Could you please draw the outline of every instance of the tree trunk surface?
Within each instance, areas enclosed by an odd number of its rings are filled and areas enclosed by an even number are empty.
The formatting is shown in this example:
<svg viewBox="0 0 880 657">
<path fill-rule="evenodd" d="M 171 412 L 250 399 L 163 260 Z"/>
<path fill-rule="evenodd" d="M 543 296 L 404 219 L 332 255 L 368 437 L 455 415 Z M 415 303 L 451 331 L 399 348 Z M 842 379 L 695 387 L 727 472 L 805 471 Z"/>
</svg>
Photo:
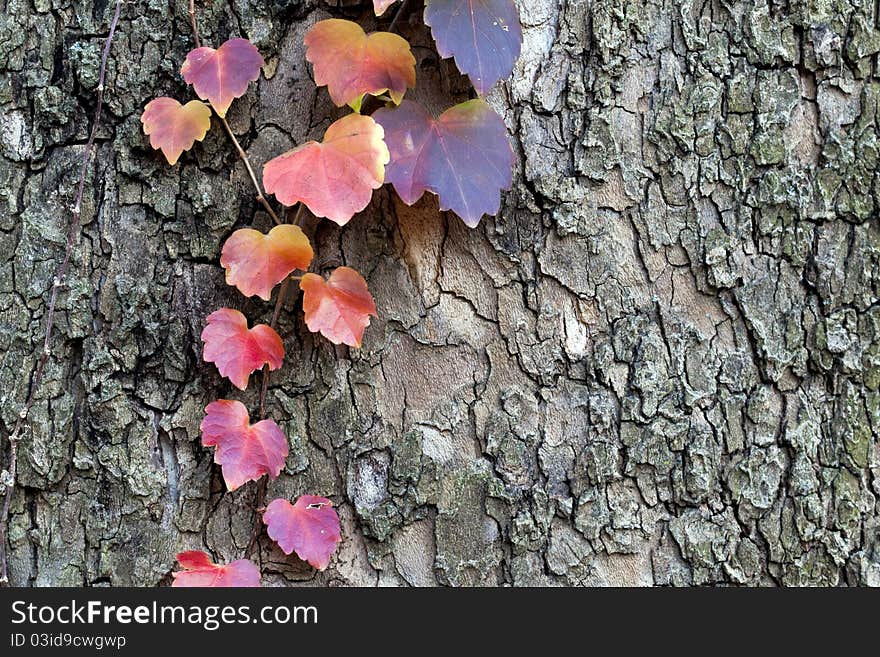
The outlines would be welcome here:
<svg viewBox="0 0 880 657">
<path fill-rule="evenodd" d="M 878 5 L 866 0 L 519 0 L 526 41 L 512 79 L 495 87 L 488 100 L 505 117 L 518 163 L 499 216 L 470 229 L 428 197 L 409 208 L 387 187 L 345 228 L 311 218 L 304 225 L 315 246 L 317 272 L 346 263 L 364 273 L 379 308 L 359 351 L 333 345 L 305 328 L 299 298 L 292 294 L 279 325 L 288 355 L 269 388 L 268 407 L 291 441 L 286 468 L 269 486 L 268 499 L 311 493 L 331 497 L 342 518 L 343 543 L 324 573 L 282 553 L 264 534 L 255 553 L 268 585 L 880 585 L 880 225 L 880 103 Z M 206 315 L 222 306 L 240 308 L 254 321 L 268 321 L 273 307 L 225 286 L 218 250 L 234 228 L 270 225 L 220 124 L 173 168 L 149 145 L 138 118 L 146 102 L 159 95 L 193 99 L 178 70 L 193 43 L 184 0 L 125 3 L 110 58 L 103 113 L 70 275 L 60 297 L 52 355 L 22 442 L 8 538 L 12 585 L 167 585 L 178 551 L 203 548 L 221 562 L 245 557 L 255 522 L 256 484 L 228 493 L 198 430 L 205 405 L 215 398 L 241 399 L 255 411 L 258 384 L 241 394 L 202 361 L 200 335 Z M 63 251 L 113 0 L 4 0 L 0 23 L 0 376 L 3 467 L 7 467 L 8 438 L 41 347 L 51 277 Z M 304 57 L 303 34 L 315 21 L 335 15 L 386 28 L 395 8 L 377 24 L 369 2 L 215 0 L 197 3 L 203 42 L 216 46 L 228 37 L 249 37 L 266 57 L 265 76 L 234 104 L 228 119 L 256 166 L 322 132 L 341 113 L 314 83 Z M 469 84 L 435 52 L 415 1 L 399 25 L 419 60 L 416 98 L 437 112 L 468 98 Z"/>
</svg>

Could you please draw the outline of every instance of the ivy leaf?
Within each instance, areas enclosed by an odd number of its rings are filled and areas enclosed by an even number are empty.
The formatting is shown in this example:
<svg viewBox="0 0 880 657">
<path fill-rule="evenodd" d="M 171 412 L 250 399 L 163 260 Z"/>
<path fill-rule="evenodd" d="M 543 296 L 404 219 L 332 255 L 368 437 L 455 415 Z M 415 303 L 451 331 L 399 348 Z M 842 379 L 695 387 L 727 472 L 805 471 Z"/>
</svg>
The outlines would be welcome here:
<svg viewBox="0 0 880 657">
<path fill-rule="evenodd" d="M 399 0 L 373 0 L 375 16 L 379 16 L 383 15 L 387 8 Z"/>
<path fill-rule="evenodd" d="M 205 46 L 189 51 L 181 70 L 184 80 L 193 87 L 199 97 L 210 102 L 220 117 L 224 117 L 233 99 L 243 96 L 250 82 L 258 80 L 264 61 L 256 47 L 246 39 L 236 38 L 227 41 L 217 49 Z"/>
<path fill-rule="evenodd" d="M 239 401 L 219 400 L 210 403 L 205 409 L 206 414 L 201 424 L 202 442 L 204 447 L 216 446 L 214 461 L 222 467 L 222 473 L 228 489 L 232 491 L 249 481 L 254 481 L 266 474 L 272 479 L 277 477 L 284 465 L 288 452 L 288 444 L 285 436 L 274 420 L 266 419 L 251 425 L 246 407 Z"/>
<path fill-rule="evenodd" d="M 301 201 L 318 217 L 325 217 L 343 226 L 358 212 L 367 207 L 374 189 L 381 187 L 385 177 L 385 166 L 389 160 L 389 151 L 383 140 L 383 129 L 370 117 L 357 114 L 349 114 L 331 125 L 325 133 L 322 143 L 311 141 L 269 161 L 264 167 L 263 180 L 266 191 L 275 195 L 282 204 L 289 206 Z"/>
<path fill-rule="evenodd" d="M 502 118 L 483 100 L 475 99 L 452 107 L 435 120 L 422 106 L 406 100 L 396 109 L 383 108 L 374 113 L 375 120 L 385 128 L 385 138 L 391 153 L 391 162 L 387 168 L 387 178 L 405 203 L 413 205 L 426 190 L 438 195 L 441 210 L 453 210 L 469 227 L 476 227 L 483 214 L 495 215 L 500 207 L 500 189 L 509 189 L 512 179 L 513 153 Z"/>
<path fill-rule="evenodd" d="M 298 226 L 284 224 L 273 227 L 267 235 L 250 228 L 236 230 L 226 241 L 222 249 L 220 263 L 226 270 L 226 283 L 236 287 L 246 296 L 258 296 L 266 301 L 270 299 L 273 288 L 296 269 L 307 270 L 313 257 L 313 250 L 307 237 Z"/>
<path fill-rule="evenodd" d="M 364 95 L 368 94 L 376 96 L 387 92 L 395 104 L 399 104 L 409 87 L 415 87 L 415 61 L 407 41 L 398 35 L 387 32 L 377 32 L 367 35 L 356 22 L 338 19 L 329 19 L 318 22 L 305 35 L 306 59 L 313 64 L 315 81 L 318 86 L 327 85 L 332 100 L 337 106 L 350 105 L 355 111 L 359 111 Z"/>
<path fill-rule="evenodd" d="M 514 0 L 426 0 L 423 22 L 430 27 L 439 53 L 443 58 L 454 57 L 458 70 L 468 75 L 477 92 L 482 96 L 499 80 L 508 76 L 520 54 L 522 39 L 522 31 L 518 11 Z"/>
<path fill-rule="evenodd" d="M 341 539 L 339 518 L 329 499 L 311 495 L 302 495 L 293 505 L 284 499 L 276 499 L 269 503 L 263 515 L 263 520 L 267 527 L 267 533 L 280 547 L 285 554 L 294 553 L 320 571 L 326 569 L 332 555 Z"/>
<path fill-rule="evenodd" d="M 207 362 L 215 363 L 221 375 L 226 377 L 237 387 L 242 390 L 246 390 L 250 374 L 266 365 L 272 370 L 278 369 L 282 364 L 284 353 L 283 343 L 277 332 L 267 325 L 258 325 L 249 330 L 246 317 L 239 311 L 228 308 L 222 308 L 208 316 L 206 326 L 201 335 L 204 346 L 203 358 Z"/>
<path fill-rule="evenodd" d="M 182 106 L 177 100 L 167 97 L 160 97 L 151 101 L 146 105 L 141 117 L 144 133 L 150 137 L 150 144 L 155 149 L 161 149 L 170 165 L 176 164 L 182 152 L 191 148 L 196 141 L 202 141 L 210 127 L 211 111 L 204 103 L 194 100 Z"/>
<path fill-rule="evenodd" d="M 357 271 L 348 267 L 338 267 L 326 282 L 321 276 L 309 273 L 305 274 L 300 282 L 300 287 L 303 292 L 303 308 L 307 325 L 311 332 L 319 332 L 335 344 L 343 343 L 352 347 L 360 347 L 364 330 L 370 323 L 369 315 L 377 316 L 375 303 L 364 280 Z"/>
<path fill-rule="evenodd" d="M 259 587 L 261 578 L 258 567 L 249 560 L 238 560 L 225 565 L 214 564 L 207 553 L 200 551 L 186 551 L 177 555 L 177 560 L 184 570 L 172 573 L 174 580 L 171 587 Z"/>
</svg>

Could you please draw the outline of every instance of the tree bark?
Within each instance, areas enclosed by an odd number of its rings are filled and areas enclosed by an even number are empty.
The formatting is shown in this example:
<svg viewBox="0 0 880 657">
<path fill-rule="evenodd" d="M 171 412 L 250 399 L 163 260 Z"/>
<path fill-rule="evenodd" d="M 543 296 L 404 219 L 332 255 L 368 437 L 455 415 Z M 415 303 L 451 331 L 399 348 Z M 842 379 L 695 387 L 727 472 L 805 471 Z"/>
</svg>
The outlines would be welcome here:
<svg viewBox="0 0 880 657">
<path fill-rule="evenodd" d="M 506 120 L 517 157 L 515 180 L 499 214 L 471 231 L 429 197 L 407 208 L 387 186 L 347 227 L 309 219 L 319 272 L 344 263 L 364 273 L 380 309 L 359 351 L 335 346 L 306 330 L 295 294 L 281 315 L 286 366 L 272 377 L 266 404 L 291 440 L 286 469 L 269 487 L 268 499 L 311 493 L 332 497 L 343 521 L 343 545 L 325 573 L 284 554 L 262 534 L 257 554 L 267 585 L 357 585 L 880 585 L 880 296 L 878 5 L 866 0 L 519 0 L 526 40 L 515 74 L 488 97 Z M 186 1 L 126 3 L 111 54 L 102 123 L 84 200 L 82 231 L 59 307 L 52 357 L 21 445 L 8 532 L 12 585 L 156 585 L 168 582 L 177 551 L 204 548 L 223 561 L 245 557 L 255 519 L 256 484 L 228 493 L 198 433 L 203 407 L 217 397 L 239 398 L 254 409 L 259 385 L 240 395 L 200 358 L 204 317 L 220 306 L 240 308 L 254 321 L 269 321 L 272 305 L 246 299 L 225 285 L 218 252 L 229 232 L 249 224 L 271 225 L 219 123 L 173 168 L 148 146 L 138 119 L 145 103 L 159 95 L 193 99 L 178 70 L 192 44 Z M 4 0 L 0 23 L 0 382 L 2 453 L 41 349 L 46 301 L 63 244 L 113 2 Z M 209 46 L 238 35 L 252 39 L 267 59 L 265 77 L 231 107 L 229 121 L 256 166 L 323 131 L 341 113 L 312 81 L 301 41 L 310 24 L 332 15 L 387 27 L 395 10 L 376 22 L 369 2 L 278 1 L 266 3 L 215 0 L 199 4 L 199 30 Z M 435 53 L 416 1 L 399 24 L 420 62 L 416 98 L 437 112 L 468 97 L 468 82 Z"/>
</svg>

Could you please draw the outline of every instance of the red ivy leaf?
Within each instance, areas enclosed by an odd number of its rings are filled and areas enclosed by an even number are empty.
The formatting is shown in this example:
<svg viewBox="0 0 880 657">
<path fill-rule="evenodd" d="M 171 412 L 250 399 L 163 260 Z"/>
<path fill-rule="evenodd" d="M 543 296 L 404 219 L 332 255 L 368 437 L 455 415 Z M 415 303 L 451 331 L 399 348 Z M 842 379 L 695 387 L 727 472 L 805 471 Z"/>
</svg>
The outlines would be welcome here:
<svg viewBox="0 0 880 657">
<path fill-rule="evenodd" d="M 385 166 L 389 160 L 389 151 L 383 140 L 383 129 L 370 117 L 357 114 L 349 114 L 331 125 L 326 132 L 322 143 L 311 141 L 270 161 L 264 166 L 263 180 L 266 191 L 275 195 L 282 204 L 289 206 L 301 201 L 318 217 L 326 217 L 343 226 L 354 216 L 369 204 L 373 190 L 381 186 L 385 177 Z"/>
<path fill-rule="evenodd" d="M 175 165 L 183 151 L 190 149 L 196 141 L 202 141 L 210 127 L 210 110 L 204 103 L 194 100 L 182 106 L 176 99 L 161 97 L 151 101 L 147 104 L 141 117 L 144 133 L 150 137 L 150 144 L 155 149 L 161 149 L 170 165 Z"/>
<path fill-rule="evenodd" d="M 373 0 L 375 16 L 379 16 L 383 15 L 387 8 L 399 0 Z"/>
<path fill-rule="evenodd" d="M 288 452 L 288 444 L 285 436 L 274 420 L 266 419 L 251 425 L 246 407 L 239 401 L 219 400 L 208 404 L 201 426 L 203 447 L 216 446 L 214 461 L 222 467 L 223 476 L 229 490 L 234 490 L 248 481 L 254 481 L 267 473 L 271 479 L 277 477 L 284 465 Z"/>
<path fill-rule="evenodd" d="M 246 296 L 256 295 L 267 301 L 270 299 L 272 289 L 296 269 L 307 270 L 313 257 L 313 251 L 308 239 L 298 226 L 284 224 L 273 227 L 267 235 L 250 228 L 237 230 L 228 238 L 223 247 L 220 262 L 226 270 L 226 280 L 229 285 L 234 285 Z"/>
<path fill-rule="evenodd" d="M 315 81 L 318 86 L 327 85 L 332 100 L 337 106 L 350 105 L 358 112 L 365 93 L 376 96 L 387 92 L 395 104 L 399 104 L 407 89 L 416 86 L 415 61 L 407 41 L 398 35 L 387 32 L 377 32 L 367 35 L 357 23 L 338 19 L 328 19 L 317 23 L 306 33 L 305 42 L 307 48 L 306 59 L 313 64 Z"/>
<path fill-rule="evenodd" d="M 174 580 L 171 587 L 259 587 L 261 578 L 258 567 L 249 560 L 238 560 L 225 565 L 214 564 L 207 553 L 200 551 L 188 551 L 177 554 L 177 560 L 184 570 L 172 573 Z"/>
<path fill-rule="evenodd" d="M 353 347 L 360 347 L 364 330 L 370 323 L 369 315 L 377 316 L 375 303 L 364 280 L 357 271 L 348 267 L 338 267 L 326 282 L 321 276 L 309 273 L 305 274 L 300 282 L 300 287 L 303 292 L 303 308 L 307 326 L 313 332 L 319 332 L 335 344 L 343 343 Z"/>
<path fill-rule="evenodd" d="M 483 100 L 475 99 L 452 107 L 435 120 L 422 106 L 406 100 L 396 109 L 382 108 L 374 113 L 375 120 L 385 128 L 385 138 L 391 153 L 391 162 L 387 168 L 387 178 L 404 202 L 412 206 L 426 190 L 438 195 L 442 211 L 450 209 L 460 216 L 468 226 L 475 227 L 484 214 L 496 215 L 500 207 L 500 189 L 509 189 L 512 179 L 513 153 L 502 118 Z"/>
<path fill-rule="evenodd" d="M 206 46 L 194 49 L 187 56 L 181 70 L 184 80 L 193 87 L 199 97 L 210 102 L 220 117 L 224 117 L 233 99 L 240 97 L 246 92 L 249 83 L 258 80 L 264 61 L 256 47 L 244 38 L 236 38 L 227 41 L 216 50 Z"/>
<path fill-rule="evenodd" d="M 246 317 L 240 312 L 234 309 L 222 308 L 208 316 L 206 326 L 201 335 L 204 346 L 203 358 L 207 362 L 215 363 L 221 375 L 226 377 L 237 387 L 242 390 L 246 390 L 250 374 L 266 365 L 272 370 L 278 369 L 282 364 L 284 353 L 283 343 L 277 332 L 267 325 L 258 325 L 249 330 Z"/>
<path fill-rule="evenodd" d="M 474 88 L 482 96 L 499 80 L 508 76 L 520 54 L 522 39 L 522 30 L 517 9 L 514 0 L 427 0 L 424 13 L 424 23 L 430 27 L 439 53 L 443 58 L 454 57 L 458 69 L 469 76 Z"/>
<path fill-rule="evenodd" d="M 332 555 L 341 539 L 339 518 L 329 499 L 310 495 L 302 495 L 292 506 L 286 499 L 275 499 L 267 507 L 263 515 L 263 520 L 267 527 L 268 536 L 276 541 L 285 554 L 290 554 L 295 551 L 298 556 L 320 571 L 326 569 Z"/>
</svg>

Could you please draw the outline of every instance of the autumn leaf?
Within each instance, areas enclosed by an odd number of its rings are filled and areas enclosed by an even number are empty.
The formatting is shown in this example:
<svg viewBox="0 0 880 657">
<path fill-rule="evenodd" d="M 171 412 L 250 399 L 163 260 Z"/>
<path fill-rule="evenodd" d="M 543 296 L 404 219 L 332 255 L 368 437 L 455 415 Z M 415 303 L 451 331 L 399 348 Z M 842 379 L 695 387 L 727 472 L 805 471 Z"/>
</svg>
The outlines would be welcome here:
<svg viewBox="0 0 880 657">
<path fill-rule="evenodd" d="M 284 466 L 288 451 L 286 436 L 272 419 L 265 419 L 251 425 L 247 409 L 240 401 L 220 400 L 210 403 L 205 409 L 206 413 L 201 425 L 203 447 L 216 446 L 214 461 L 222 467 L 222 473 L 228 489 L 232 491 L 249 481 L 255 481 L 265 474 L 274 480 Z"/>
<path fill-rule="evenodd" d="M 423 22 L 430 27 L 438 52 L 443 58 L 454 57 L 458 70 L 468 75 L 477 92 L 482 96 L 499 80 L 508 76 L 520 54 L 522 39 L 522 31 L 518 11 L 514 0 L 426 0 Z"/>
<path fill-rule="evenodd" d="M 385 166 L 389 160 L 389 151 L 383 140 L 383 129 L 370 117 L 357 114 L 349 114 L 331 125 L 326 132 L 322 143 L 311 141 L 268 162 L 263 169 L 263 181 L 267 192 L 275 195 L 282 204 L 289 206 L 301 201 L 317 216 L 326 217 L 340 225 L 345 225 L 353 216 L 369 204 L 373 190 L 381 186 L 385 177 Z"/>
<path fill-rule="evenodd" d="M 214 564 L 207 553 L 200 551 L 188 551 L 177 554 L 177 560 L 184 570 L 172 573 L 174 580 L 171 587 L 259 587 L 261 578 L 258 567 L 249 560 L 238 560 L 225 565 Z"/>
<path fill-rule="evenodd" d="M 335 344 L 343 343 L 352 347 L 360 347 L 364 330 L 370 323 L 369 315 L 377 316 L 375 303 L 364 280 L 357 271 L 348 267 L 338 267 L 327 281 L 315 274 L 305 274 L 300 282 L 300 287 L 303 292 L 303 308 L 307 326 L 313 332 L 319 332 Z"/>
<path fill-rule="evenodd" d="M 513 153 L 502 118 L 484 100 L 476 99 L 451 107 L 436 120 L 418 104 L 406 100 L 396 109 L 381 108 L 373 116 L 385 128 L 385 138 L 391 153 L 391 161 L 387 168 L 387 178 L 405 203 L 412 205 L 427 191 L 438 195 L 441 210 L 453 210 L 469 227 L 475 227 L 484 214 L 496 215 L 500 207 L 500 190 L 509 188 L 512 180 Z"/>
<path fill-rule="evenodd" d="M 151 101 L 146 105 L 141 117 L 144 133 L 150 137 L 150 144 L 155 149 L 161 149 L 170 165 L 176 164 L 182 152 L 191 148 L 196 141 L 202 141 L 210 127 L 211 111 L 204 103 L 194 100 L 182 106 L 177 100 L 167 97 L 160 97 Z"/>
<path fill-rule="evenodd" d="M 267 527 L 267 533 L 280 547 L 285 554 L 296 552 L 297 556 L 309 563 L 318 570 L 326 569 L 332 555 L 341 539 L 338 516 L 329 499 L 310 495 L 302 495 L 293 505 L 284 499 L 276 499 L 269 503 L 263 515 L 263 520 Z"/>
<path fill-rule="evenodd" d="M 237 387 L 242 390 L 246 390 L 250 374 L 266 365 L 272 370 L 278 369 L 282 364 L 284 353 L 283 343 L 277 332 L 267 325 L 258 325 L 248 330 L 246 317 L 239 311 L 223 307 L 208 316 L 206 326 L 201 335 L 204 346 L 203 358 L 207 362 L 215 363 L 221 375 L 226 377 Z"/>
<path fill-rule="evenodd" d="M 399 0 L 373 0 L 375 16 L 379 16 L 383 15 L 387 8 Z"/>
<path fill-rule="evenodd" d="M 258 296 L 266 301 L 270 299 L 273 288 L 296 269 L 307 270 L 313 257 L 313 251 L 308 239 L 298 226 L 284 224 L 273 227 L 267 235 L 250 228 L 236 230 L 224 243 L 221 254 L 221 264 L 226 270 L 226 282 L 236 287 L 246 296 Z"/>
<path fill-rule="evenodd" d="M 217 49 L 205 46 L 189 51 L 181 70 L 184 80 L 193 87 L 199 97 L 210 102 L 220 117 L 224 117 L 233 99 L 243 96 L 250 82 L 258 80 L 264 61 L 257 48 L 246 39 L 236 38 L 227 41 Z"/>
<path fill-rule="evenodd" d="M 350 105 L 358 112 L 365 94 L 377 96 L 387 92 L 395 104 L 399 104 L 408 87 L 415 87 L 415 61 L 407 41 L 398 35 L 387 32 L 377 32 L 367 35 L 357 23 L 338 19 L 330 19 L 317 22 L 305 35 L 306 59 L 313 64 L 315 83 L 319 86 L 327 85 L 332 100 L 338 106 Z"/>
</svg>

